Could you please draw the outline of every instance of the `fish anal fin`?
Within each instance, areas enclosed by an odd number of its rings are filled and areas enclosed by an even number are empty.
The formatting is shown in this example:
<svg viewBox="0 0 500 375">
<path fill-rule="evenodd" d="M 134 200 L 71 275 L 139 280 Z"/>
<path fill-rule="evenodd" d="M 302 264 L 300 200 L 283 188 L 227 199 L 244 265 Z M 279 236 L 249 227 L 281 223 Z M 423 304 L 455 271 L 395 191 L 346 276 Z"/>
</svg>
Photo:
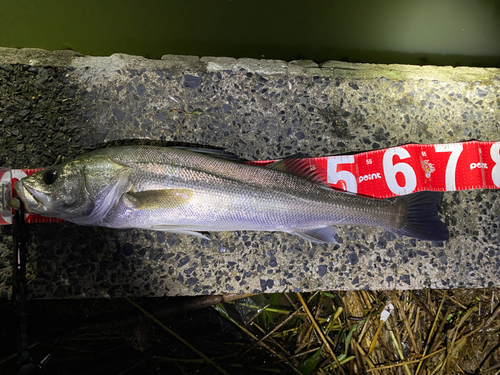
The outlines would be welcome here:
<svg viewBox="0 0 500 375">
<path fill-rule="evenodd" d="M 161 231 L 171 233 L 183 234 L 196 236 L 196 237 L 209 240 L 209 238 L 198 232 L 194 230 L 190 230 L 185 228 L 186 227 L 179 227 L 172 225 L 155 225 L 150 228 L 153 230 Z"/>
<path fill-rule="evenodd" d="M 311 182 L 317 183 L 323 185 L 330 187 L 326 182 L 327 180 L 327 172 L 321 168 L 317 168 L 317 166 L 314 162 L 314 158 L 306 158 L 301 154 L 297 154 L 275 162 L 266 166 L 266 168 L 283 172 L 292 175 L 300 177 Z"/>
<path fill-rule="evenodd" d="M 152 190 L 137 192 L 130 192 L 126 194 L 127 205 L 131 208 L 141 210 L 150 210 L 162 208 L 168 208 L 177 207 L 186 204 L 191 199 L 194 194 L 194 191 L 189 189 L 167 189 L 165 190 Z"/>
<path fill-rule="evenodd" d="M 338 229 L 334 226 L 329 225 L 324 227 L 309 229 L 311 228 L 307 228 L 302 230 L 296 230 L 290 233 L 299 236 L 309 241 L 319 243 L 336 243 L 335 236 L 337 233 Z"/>
</svg>

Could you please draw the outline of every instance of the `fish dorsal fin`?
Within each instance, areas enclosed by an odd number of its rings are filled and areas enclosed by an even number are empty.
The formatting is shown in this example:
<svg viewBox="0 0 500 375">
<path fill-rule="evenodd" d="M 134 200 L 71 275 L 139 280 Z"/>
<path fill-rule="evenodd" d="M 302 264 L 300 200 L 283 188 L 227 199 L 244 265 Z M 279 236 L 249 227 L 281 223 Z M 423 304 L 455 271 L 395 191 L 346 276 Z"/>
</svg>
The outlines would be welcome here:
<svg viewBox="0 0 500 375">
<path fill-rule="evenodd" d="M 286 158 L 275 162 L 266 166 L 267 168 L 283 172 L 292 175 L 300 177 L 311 182 L 330 187 L 326 182 L 327 181 L 326 170 L 317 168 L 313 161 L 315 159 L 307 158 L 302 154 L 296 154 Z"/>
<path fill-rule="evenodd" d="M 168 189 L 164 190 L 152 190 L 137 192 L 130 192 L 125 195 L 126 205 L 130 208 L 140 210 L 151 210 L 163 208 L 174 208 L 186 204 L 191 199 L 194 194 L 193 190 L 187 189 Z"/>
<path fill-rule="evenodd" d="M 246 161 L 235 155 L 222 150 L 213 149 L 209 148 L 187 147 L 181 146 L 175 146 L 171 148 L 173 148 L 206 155 L 215 158 L 229 161 L 239 163 L 243 163 Z"/>
<path fill-rule="evenodd" d="M 329 225 L 329 226 L 320 227 L 320 228 L 309 229 L 307 228 L 303 230 L 290 232 L 295 235 L 297 235 L 309 241 L 319 243 L 335 243 L 337 242 L 334 237 L 337 232 L 337 228 L 334 226 Z"/>
</svg>

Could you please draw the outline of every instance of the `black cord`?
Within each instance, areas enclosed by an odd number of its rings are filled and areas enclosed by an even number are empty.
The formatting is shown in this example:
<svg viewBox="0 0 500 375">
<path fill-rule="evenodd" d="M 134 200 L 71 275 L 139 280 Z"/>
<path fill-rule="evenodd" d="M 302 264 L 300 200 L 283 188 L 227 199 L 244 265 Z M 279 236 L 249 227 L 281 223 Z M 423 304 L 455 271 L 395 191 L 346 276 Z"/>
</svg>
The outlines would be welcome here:
<svg viewBox="0 0 500 375">
<path fill-rule="evenodd" d="M 12 294 L 16 304 L 17 319 L 18 323 L 17 342 L 18 346 L 17 351 L 17 357 L 20 375 L 27 375 L 35 373 L 35 367 L 29 352 L 27 332 L 27 310 L 26 306 L 27 294 L 26 267 L 26 247 L 24 233 L 25 222 L 24 221 L 24 208 L 21 202 L 21 208 L 16 210 L 13 219 L 13 243 L 14 249 L 13 253 L 14 258 L 13 265 L 13 292 Z"/>
</svg>

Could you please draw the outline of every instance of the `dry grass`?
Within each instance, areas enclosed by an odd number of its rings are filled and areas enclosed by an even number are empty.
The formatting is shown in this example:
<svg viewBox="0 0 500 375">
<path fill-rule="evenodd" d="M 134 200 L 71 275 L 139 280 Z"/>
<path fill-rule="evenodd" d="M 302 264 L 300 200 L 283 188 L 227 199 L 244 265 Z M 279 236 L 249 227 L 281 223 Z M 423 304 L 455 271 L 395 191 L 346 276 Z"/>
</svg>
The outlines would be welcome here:
<svg viewBox="0 0 500 375">
<path fill-rule="evenodd" d="M 498 338 L 500 326 L 500 307 L 497 288 L 480 290 L 373 291 L 319 292 L 308 294 L 286 294 L 202 297 L 183 300 L 110 300 L 104 308 L 99 301 L 94 302 L 94 313 L 99 319 L 81 321 L 63 301 L 52 302 L 62 316 L 57 319 L 78 321 L 72 332 L 67 329 L 31 341 L 35 360 L 48 351 L 53 361 L 45 366 L 59 373 L 103 373 L 108 368 L 102 363 L 126 363 L 116 373 L 124 374 L 145 373 L 189 374 L 196 372 L 207 374 L 245 374 L 250 373 L 313 374 L 496 374 L 500 369 L 500 342 Z M 95 368 L 88 364 L 75 370 L 72 366 L 85 359 L 88 363 L 89 355 L 95 358 Z M 13 362 L 12 356 L 0 357 L 0 366 Z"/>
<path fill-rule="evenodd" d="M 219 304 L 216 308 L 255 343 L 245 353 L 258 346 L 270 351 L 277 360 L 270 369 L 280 365 L 291 373 L 304 374 L 357 373 L 392 374 L 396 373 L 413 374 L 490 373 L 500 370 L 498 337 L 500 326 L 498 297 L 493 289 L 481 291 L 450 291 L 430 290 L 414 292 L 408 291 L 375 292 L 361 291 L 351 291 L 334 294 L 318 292 L 308 296 L 307 300 L 299 293 L 285 296 L 288 301 L 283 308 L 269 296 L 270 303 L 265 306 L 252 304 L 252 297 L 234 303 L 241 308 L 253 309 L 257 312 L 243 325 L 228 315 L 223 305 Z"/>
</svg>

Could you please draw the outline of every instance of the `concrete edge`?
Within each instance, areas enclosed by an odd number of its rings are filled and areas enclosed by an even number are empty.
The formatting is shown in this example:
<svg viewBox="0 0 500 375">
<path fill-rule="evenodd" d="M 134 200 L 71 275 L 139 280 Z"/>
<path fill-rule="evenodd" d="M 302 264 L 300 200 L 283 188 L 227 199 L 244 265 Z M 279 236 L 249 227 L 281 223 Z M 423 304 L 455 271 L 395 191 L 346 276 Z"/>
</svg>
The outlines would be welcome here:
<svg viewBox="0 0 500 375">
<path fill-rule="evenodd" d="M 236 70 L 243 69 L 257 74 L 272 75 L 284 74 L 293 75 L 311 74 L 323 77 L 336 78 L 364 79 L 383 78 L 394 80 L 417 79 L 444 81 L 448 80 L 486 83 L 491 80 L 500 80 L 500 69 L 494 68 L 415 66 L 414 65 L 353 63 L 337 61 L 330 61 L 318 64 L 311 60 L 302 60 L 287 62 L 280 60 L 272 60 L 244 58 L 218 57 L 206 57 L 175 55 L 164 55 L 160 60 L 148 59 L 143 57 L 118 53 L 108 56 L 85 56 L 76 52 L 67 50 L 50 51 L 34 48 L 24 48 L 20 49 L 0 47 L 0 64 L 23 64 L 35 66 L 71 66 L 79 68 L 92 67 L 99 67 L 105 70 L 120 67 L 132 69 L 150 68 L 165 69 L 176 69 L 213 72 L 227 70 Z M 113 59 L 114 65 L 108 62 Z"/>
<path fill-rule="evenodd" d="M 85 56 L 70 50 L 62 50 L 52 51 L 36 48 L 14 48 L 0 47 L 0 64 L 23 64 L 35 66 L 71 66 L 75 58 Z"/>
</svg>

